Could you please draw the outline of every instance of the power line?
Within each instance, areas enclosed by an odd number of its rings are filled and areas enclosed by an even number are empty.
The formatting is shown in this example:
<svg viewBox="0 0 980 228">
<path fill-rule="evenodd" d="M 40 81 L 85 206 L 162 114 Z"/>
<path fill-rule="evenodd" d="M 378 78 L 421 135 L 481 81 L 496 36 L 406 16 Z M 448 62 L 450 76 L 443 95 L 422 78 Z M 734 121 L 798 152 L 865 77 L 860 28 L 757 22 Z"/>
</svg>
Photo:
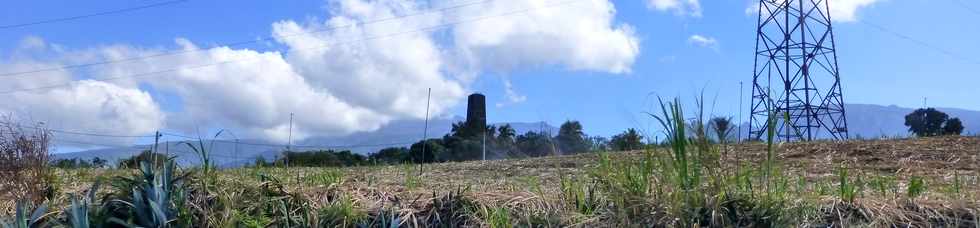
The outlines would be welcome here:
<svg viewBox="0 0 980 228">
<path fill-rule="evenodd" d="M 0 25 L 0 29 L 7 29 L 24 27 L 36 25 L 54 23 L 100 16 L 123 13 L 157 7 L 172 5 L 189 1 L 187 0 L 171 0 L 162 2 L 144 5 L 133 7 L 114 10 L 95 13 L 82 15 L 59 18 L 50 19 L 32 22 L 16 24 L 4 25 Z"/>
<path fill-rule="evenodd" d="M 980 15 L 980 10 L 979 10 L 968 5 L 959 0 L 949 0 L 951 1 L 958 5 L 966 10 L 978 15 Z"/>
<path fill-rule="evenodd" d="M 146 77 L 164 73 L 175 72 L 221 65 L 232 63 L 258 59 L 257 57 L 251 57 L 249 58 L 224 61 L 186 67 L 173 68 L 164 70 L 130 75 L 124 75 L 106 78 L 92 79 L 74 80 L 66 83 L 30 88 L 25 88 L 3 91 L 0 94 L 10 94 L 20 92 L 43 90 L 69 86 L 80 82 L 89 81 L 109 81 L 130 78 Z M 568 1 L 563 1 L 541 7 L 529 8 L 525 8 L 521 10 L 511 11 L 504 13 L 495 15 L 472 18 L 465 20 L 456 21 L 433 26 L 426 27 L 418 29 L 376 36 L 366 37 L 356 40 L 351 40 L 343 42 L 333 44 L 338 45 L 392 37 L 396 36 L 416 33 L 428 31 L 465 23 L 469 23 L 501 17 L 524 13 L 534 10 L 563 5 L 571 3 L 578 0 L 570 0 Z M 332 47 L 329 45 L 322 45 L 312 48 L 301 48 L 298 50 L 312 50 Z M 285 50 L 283 53 L 287 53 Z"/>
<path fill-rule="evenodd" d="M 61 130 L 51 129 L 39 128 L 33 127 L 29 127 L 27 128 L 42 129 L 47 130 L 53 132 L 66 134 L 79 135 L 99 137 L 125 138 L 153 138 L 156 136 L 150 135 L 120 135 L 106 134 L 92 133 L 78 132 Z"/>
<path fill-rule="evenodd" d="M 93 133 L 74 131 L 68 131 L 55 129 L 36 127 L 26 127 L 24 128 L 37 129 L 42 129 L 59 133 L 77 135 L 98 137 L 121 138 L 152 138 L 157 136 L 149 135 L 117 135 Z M 193 137 L 174 133 L 160 132 L 161 135 L 171 136 L 188 139 L 224 143 L 235 143 L 243 145 L 270 147 L 282 147 L 285 145 L 279 144 L 260 143 L 252 142 L 244 142 L 231 140 L 217 139 L 202 139 L 198 137 Z M 395 142 L 393 143 L 361 144 L 335 145 L 293 145 L 293 147 L 308 148 L 351 148 L 370 147 L 407 145 L 415 142 Z M 58 139 L 54 141 L 60 141 L 72 143 L 91 145 L 113 147 L 117 147 L 120 145 L 111 145 L 86 142 L 72 141 Z"/>
<path fill-rule="evenodd" d="M 415 142 L 396 142 L 394 143 L 363 144 L 336 145 L 293 145 L 290 147 L 297 148 L 302 148 L 325 149 L 334 149 L 357 148 L 369 147 L 390 146 L 409 145 Z M 271 147 L 283 147 L 286 145 L 276 144 L 259 143 L 247 142 L 238 142 L 239 144 L 246 145 L 256 146 Z M 236 143 L 231 140 L 220 140 L 216 139 L 214 140 L 206 140 L 211 141 L 226 143 Z"/>
<path fill-rule="evenodd" d="M 113 147 L 120 147 L 117 145 L 113 145 L 97 143 L 77 141 L 72 140 L 52 139 L 52 141 L 84 145 L 96 146 Z M 171 151 L 167 150 L 176 154 L 195 154 L 197 153 L 185 150 L 175 150 L 177 149 Z M 133 149 L 149 149 L 153 145 L 135 145 L 129 146 Z M 217 154 L 208 154 L 209 157 L 230 158 L 234 158 L 240 160 L 236 157 L 232 156 Z M 245 159 L 252 159 L 263 156 L 261 154 L 256 156 L 244 158 Z M 134 151 L 135 153 L 133 155 L 140 153 L 141 152 Z"/>
<path fill-rule="evenodd" d="M 84 132 L 55 129 L 42 127 L 26 126 L 20 126 L 20 128 L 24 128 L 36 130 L 44 130 L 57 133 L 77 135 L 90 136 L 99 137 L 122 138 L 153 138 L 157 136 L 152 135 L 124 135 L 108 134 L 98 133 Z"/>
<path fill-rule="evenodd" d="M 206 51 L 218 48 L 229 47 L 233 47 L 275 40 L 275 36 L 268 36 L 257 39 L 253 39 L 238 41 L 212 45 L 205 47 L 201 47 L 141 56 L 114 60 L 110 60 L 79 64 L 65 65 L 47 68 L 42 68 L 33 70 L 4 73 L 0 74 L 0 77 L 9 77 L 36 73 L 74 69 L 94 66 L 114 64 L 161 57 L 192 53 Z M 492 0 L 481 0 L 437 9 L 418 12 L 404 15 L 382 18 L 339 26 L 330 26 L 325 28 L 307 32 L 295 33 L 279 36 L 277 37 L 290 37 L 302 35 L 307 35 L 331 31 L 344 28 L 357 27 L 372 24 L 390 21 L 429 14 L 437 12 L 443 12 L 455 9 L 492 2 Z"/>
<path fill-rule="evenodd" d="M 89 142 L 85 142 L 72 140 L 68 140 L 53 138 L 52 141 L 68 143 L 74 144 L 87 145 L 93 146 L 114 147 L 120 147 L 120 145 L 114 145 L 98 143 Z M 129 147 L 145 147 L 149 148 L 149 146 L 147 145 L 133 145 Z"/>
<path fill-rule="evenodd" d="M 858 22 L 885 33 L 911 42 L 923 47 L 931 49 L 940 53 L 959 60 L 970 63 L 980 65 L 980 60 L 975 59 L 960 55 L 951 51 L 911 37 L 891 30 L 879 25 L 868 22 L 867 21 L 859 20 Z"/>
</svg>

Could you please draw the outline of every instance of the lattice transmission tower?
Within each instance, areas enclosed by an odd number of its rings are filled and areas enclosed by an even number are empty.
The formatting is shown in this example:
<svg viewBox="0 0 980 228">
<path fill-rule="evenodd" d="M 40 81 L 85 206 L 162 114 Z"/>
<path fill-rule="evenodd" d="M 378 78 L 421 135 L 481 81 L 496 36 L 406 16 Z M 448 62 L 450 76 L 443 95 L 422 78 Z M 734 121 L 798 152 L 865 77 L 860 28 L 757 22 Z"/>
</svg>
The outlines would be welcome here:
<svg viewBox="0 0 980 228">
<path fill-rule="evenodd" d="M 760 0 L 759 5 L 755 62 L 753 82 L 749 136 L 754 139 L 766 139 L 769 128 L 773 128 L 777 140 L 790 141 L 829 138 L 840 140 L 848 138 L 847 124 L 836 53 L 828 0 Z"/>
</svg>

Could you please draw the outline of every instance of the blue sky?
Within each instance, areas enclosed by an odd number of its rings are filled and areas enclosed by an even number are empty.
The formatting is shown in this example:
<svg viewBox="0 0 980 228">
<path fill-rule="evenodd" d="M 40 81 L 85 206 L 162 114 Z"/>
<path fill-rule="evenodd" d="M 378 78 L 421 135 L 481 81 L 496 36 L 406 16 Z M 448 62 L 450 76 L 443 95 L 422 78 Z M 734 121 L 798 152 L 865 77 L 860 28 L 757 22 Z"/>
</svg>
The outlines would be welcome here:
<svg viewBox="0 0 980 228">
<path fill-rule="evenodd" d="M 612 65 L 580 66 L 594 59 L 548 60 L 546 53 L 526 64 L 502 68 L 472 67 L 462 70 L 440 68 L 436 74 L 450 82 L 432 79 L 430 69 L 418 69 L 420 76 L 441 84 L 438 88 L 461 89 L 437 96 L 440 101 L 439 116 L 464 115 L 463 94 L 476 91 L 487 95 L 490 122 L 514 122 L 543 120 L 556 124 L 569 119 L 582 121 L 587 133 L 609 136 L 629 127 L 650 128 L 650 119 L 641 112 L 652 110 L 656 95 L 691 100 L 702 88 L 709 99 L 714 99 L 714 114 L 737 117 L 739 82 L 744 82 L 746 93 L 751 83 L 756 16 L 746 12 L 752 1 L 677 1 L 673 7 L 657 8 L 655 2 L 674 2 L 667 0 L 611 1 L 615 12 L 612 21 L 601 27 L 616 31 L 626 24 L 638 42 L 638 53 L 625 56 L 628 71 L 618 71 Z M 842 5 L 855 4 L 853 17 L 834 22 L 845 102 L 920 107 L 925 96 L 930 106 L 980 110 L 980 103 L 976 100 L 980 57 L 971 54 L 980 52 L 980 25 L 980 2 L 959 0 L 840 0 Z M 187 48 L 174 39 L 181 38 L 199 47 L 274 36 L 274 24 L 289 21 L 308 31 L 343 12 L 341 5 L 356 1 L 250 1 L 190 1 L 132 12 L 0 30 L 0 66 L 26 61 L 58 65 L 109 59 L 104 49 L 124 46 L 123 56 L 138 56 Z M 121 134 L 144 134 L 151 126 L 184 133 L 191 129 L 188 125 L 226 117 L 235 121 L 217 123 L 204 129 L 224 128 L 239 129 L 247 136 L 277 138 L 278 126 L 265 119 L 253 120 L 266 125 L 254 126 L 250 115 L 264 116 L 259 107 L 239 110 L 216 107 L 222 104 L 186 105 L 187 100 L 227 95 L 218 90 L 212 94 L 192 94 L 181 89 L 210 89 L 203 85 L 136 81 L 114 83 L 122 89 L 146 92 L 159 109 L 160 121 L 119 130 L 60 121 L 60 128 Z M 286 62 L 297 70 L 315 92 L 334 91 L 342 102 L 356 107 L 321 110 L 353 123 L 336 124 L 319 122 L 312 116 L 304 117 L 311 128 L 303 135 L 338 134 L 372 129 L 391 120 L 419 118 L 414 109 L 398 107 L 398 102 L 384 103 L 379 108 L 372 99 L 345 99 L 343 95 L 356 96 L 358 92 L 345 92 L 329 83 L 344 78 L 329 78 L 321 83 L 307 75 L 318 73 L 317 61 L 335 61 L 329 58 L 308 60 L 288 55 Z M 0 11 L 0 24 L 8 25 L 144 5 L 155 2 L 110 0 L 90 2 L 39 0 L 9 2 Z M 279 55 L 299 45 L 288 41 L 270 41 L 230 48 Z M 4 103 L 6 110 L 15 113 L 73 112 L 73 110 L 40 107 L 54 103 L 32 104 L 33 99 Z M 129 124 L 140 121 L 112 111 L 85 109 L 93 117 L 70 120 Z M 68 72 L 73 79 L 100 78 L 107 72 L 140 73 L 136 70 L 116 69 L 112 71 L 95 68 Z M 436 54 L 449 52 L 453 37 L 448 31 L 431 32 Z M 328 63 L 325 72 L 338 73 L 363 61 Z M 396 74 L 405 67 L 384 68 L 393 63 L 378 60 L 374 69 Z M 511 53 L 520 49 L 496 46 L 499 50 L 473 49 L 493 53 Z M 434 8 L 440 4 L 451 5 L 459 0 L 428 5 L 414 3 L 416 9 Z M 31 40 L 43 40 L 44 52 L 30 49 Z M 603 42 L 586 43 L 595 47 L 579 46 L 575 48 L 614 49 L 618 47 L 602 47 Z M 424 95 L 424 89 L 398 88 L 399 92 Z M 444 66 L 457 64 L 454 55 L 441 57 Z M 569 4 L 556 7 L 566 11 L 588 6 Z M 611 52 L 612 58 L 624 59 L 621 52 Z M 385 91 L 394 87 L 358 89 Z M 229 68 L 227 72 L 256 72 Z M 28 75 L 21 79 L 30 81 L 39 75 Z M 268 117 L 282 119 L 281 112 Z M 413 53 L 424 48 L 401 50 Z M 114 93 L 122 97 L 135 93 Z M 426 87 L 425 82 L 413 87 Z"/>
</svg>

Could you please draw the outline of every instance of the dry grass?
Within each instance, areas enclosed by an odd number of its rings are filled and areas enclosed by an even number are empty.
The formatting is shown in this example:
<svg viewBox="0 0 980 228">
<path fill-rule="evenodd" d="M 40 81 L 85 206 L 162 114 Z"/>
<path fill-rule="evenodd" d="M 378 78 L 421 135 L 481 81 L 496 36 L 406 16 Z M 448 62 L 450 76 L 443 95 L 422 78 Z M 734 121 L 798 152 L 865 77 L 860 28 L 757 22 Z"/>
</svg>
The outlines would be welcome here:
<svg viewBox="0 0 980 228">
<path fill-rule="evenodd" d="M 452 220 L 458 226 L 489 226 L 494 211 L 505 211 L 516 223 L 511 225 L 544 224 L 548 226 L 610 226 L 607 211 L 585 216 L 561 199 L 560 181 L 562 177 L 584 177 L 597 166 L 597 153 L 524 159 L 426 164 L 422 176 L 418 176 L 418 165 L 375 166 L 340 168 L 249 168 L 217 171 L 218 186 L 258 186 L 262 184 L 261 175 L 274 177 L 282 183 L 284 192 L 305 196 L 314 209 L 334 201 L 338 195 L 350 197 L 359 209 L 374 215 L 393 210 L 402 218 L 410 219 L 415 226 L 434 224 L 433 219 Z M 802 197 L 794 200 L 792 204 L 811 205 L 814 210 L 806 213 L 799 225 L 840 226 L 855 224 L 874 227 L 939 226 L 976 227 L 980 195 L 979 173 L 980 137 L 941 137 L 918 139 L 791 143 L 777 146 L 776 151 L 786 173 L 802 178 Z M 829 188 L 832 193 L 837 186 L 835 170 L 844 163 L 854 175 L 866 178 L 864 184 L 879 176 L 894 177 L 897 194 L 879 194 L 868 184 L 853 203 L 842 202 L 836 195 L 818 193 Z M 80 192 L 98 177 L 104 178 L 130 174 L 128 170 L 58 170 L 58 186 L 65 192 Z M 744 144 L 726 147 L 725 164 L 759 165 L 766 157 L 766 144 Z M 905 196 L 906 183 L 914 176 L 922 177 L 927 183 L 927 194 L 913 199 Z M 609 153 L 611 159 L 625 161 L 643 160 L 643 151 Z M 651 208 L 651 219 L 656 219 L 659 205 L 654 198 L 641 205 Z M 459 208 L 466 208 L 469 213 L 456 214 Z M 2 206 L 10 202 L 9 198 L 3 198 Z"/>
<path fill-rule="evenodd" d="M 866 189 L 854 204 L 843 204 L 832 195 L 814 195 L 811 203 L 818 205 L 825 218 L 815 218 L 815 221 L 855 220 L 855 213 L 864 216 L 854 221 L 873 225 L 929 223 L 940 215 L 977 215 L 980 186 L 976 180 L 980 169 L 976 161 L 980 152 L 980 138 L 962 137 L 943 137 L 939 138 L 834 142 L 815 142 L 783 144 L 777 147 L 778 157 L 788 172 L 805 177 L 807 190 L 816 191 L 819 184 L 833 187 L 836 183 L 834 169 L 845 163 L 855 174 L 869 178 L 877 175 L 894 176 L 900 193 L 893 196 L 874 195 L 874 189 Z M 410 184 L 418 173 L 418 165 L 340 168 L 347 178 L 339 187 L 359 200 L 363 208 L 377 208 L 381 204 L 397 204 L 407 202 L 412 205 L 431 201 L 434 192 L 444 192 L 464 186 L 470 188 L 466 196 L 481 205 L 503 205 L 514 209 L 564 211 L 558 216 L 562 225 L 588 224 L 597 226 L 598 218 L 583 216 L 570 211 L 558 200 L 560 176 L 581 176 L 596 166 L 597 154 L 581 154 L 525 159 L 426 164 L 423 175 Z M 292 168 L 288 170 L 272 169 L 267 171 L 283 179 L 289 189 L 313 197 L 322 194 L 328 187 L 312 185 L 303 181 L 305 177 L 323 172 L 323 168 Z M 760 143 L 730 146 L 726 161 L 737 164 L 736 153 L 744 164 L 760 164 L 765 158 L 765 145 Z M 903 197 L 906 182 L 912 176 L 922 176 L 930 186 L 926 194 L 913 202 Z M 614 160 L 641 160 L 644 153 L 636 151 L 609 154 Z M 954 194 L 947 191 L 954 181 L 954 170 L 961 181 L 961 193 Z M 230 178 L 242 178 L 241 173 L 223 172 Z M 416 205 L 409 208 L 425 207 Z"/>
</svg>

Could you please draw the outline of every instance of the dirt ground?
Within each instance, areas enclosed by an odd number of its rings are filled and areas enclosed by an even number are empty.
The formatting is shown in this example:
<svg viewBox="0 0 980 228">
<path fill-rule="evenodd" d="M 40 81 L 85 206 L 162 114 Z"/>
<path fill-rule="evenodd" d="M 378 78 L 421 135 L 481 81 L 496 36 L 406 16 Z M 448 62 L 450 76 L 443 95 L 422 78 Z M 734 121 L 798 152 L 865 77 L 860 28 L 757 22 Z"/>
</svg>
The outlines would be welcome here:
<svg viewBox="0 0 980 228">
<path fill-rule="evenodd" d="M 851 170 L 852 175 L 875 176 L 891 176 L 903 183 L 912 176 L 923 177 L 931 187 L 930 193 L 941 199 L 941 189 L 953 183 L 958 177 L 965 191 L 980 195 L 980 184 L 977 177 L 980 173 L 980 137 L 938 137 L 936 138 L 913 139 L 855 140 L 843 142 L 827 141 L 779 144 L 774 145 L 778 160 L 792 175 L 803 175 L 810 184 L 836 181 L 835 171 L 843 164 Z M 419 165 L 409 165 L 374 167 L 359 167 L 342 169 L 350 179 L 343 185 L 356 191 L 385 192 L 408 198 L 429 195 L 438 191 L 449 191 L 464 186 L 470 187 L 471 194 L 482 201 L 498 202 L 528 197 L 534 192 L 556 193 L 560 175 L 582 175 L 597 164 L 598 154 L 582 154 L 521 159 L 424 164 L 422 177 L 410 188 L 411 176 L 418 175 Z M 766 156 L 766 145 L 762 143 L 749 143 L 726 147 L 725 157 L 728 162 L 750 166 L 761 164 Z M 642 160 L 644 151 L 608 152 L 612 159 Z M 293 173 L 299 177 L 317 172 L 316 168 Z M 657 152 L 667 152 L 664 148 Z"/>
</svg>

